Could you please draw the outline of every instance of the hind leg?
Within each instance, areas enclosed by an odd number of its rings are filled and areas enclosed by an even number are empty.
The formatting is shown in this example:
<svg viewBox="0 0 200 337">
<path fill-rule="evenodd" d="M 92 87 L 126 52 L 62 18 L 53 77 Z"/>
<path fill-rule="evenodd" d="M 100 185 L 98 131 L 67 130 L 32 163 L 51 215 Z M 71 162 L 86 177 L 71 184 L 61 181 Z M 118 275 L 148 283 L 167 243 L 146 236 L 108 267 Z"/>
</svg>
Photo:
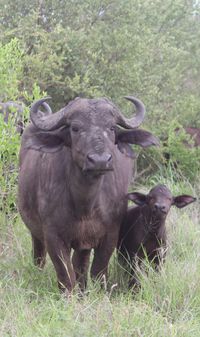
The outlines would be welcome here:
<svg viewBox="0 0 200 337">
<path fill-rule="evenodd" d="M 38 239 L 31 234 L 32 236 L 32 251 L 34 264 L 40 268 L 43 268 L 45 264 L 46 260 L 46 250 L 45 245 L 43 241 Z"/>
</svg>

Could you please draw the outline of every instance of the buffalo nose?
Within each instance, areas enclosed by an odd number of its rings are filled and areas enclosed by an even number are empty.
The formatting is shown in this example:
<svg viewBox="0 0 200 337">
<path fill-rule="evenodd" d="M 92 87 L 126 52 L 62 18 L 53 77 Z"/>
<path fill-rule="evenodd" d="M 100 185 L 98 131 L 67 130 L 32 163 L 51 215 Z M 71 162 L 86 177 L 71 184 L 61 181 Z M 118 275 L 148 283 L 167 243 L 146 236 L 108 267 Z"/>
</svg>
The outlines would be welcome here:
<svg viewBox="0 0 200 337">
<path fill-rule="evenodd" d="M 103 162 L 107 163 L 108 162 L 112 159 L 112 155 L 107 153 L 104 153 L 100 155 L 98 154 L 88 154 L 87 158 L 90 162 L 94 163 Z"/>
<path fill-rule="evenodd" d="M 105 153 L 99 154 L 93 153 L 95 154 L 88 154 L 87 157 L 87 168 L 90 169 L 103 170 L 107 170 L 112 169 L 112 155 L 109 153 Z"/>
<path fill-rule="evenodd" d="M 166 213 L 167 212 L 166 207 L 165 205 L 157 203 L 155 203 L 154 207 L 156 211 L 160 211 L 164 213 Z"/>
</svg>

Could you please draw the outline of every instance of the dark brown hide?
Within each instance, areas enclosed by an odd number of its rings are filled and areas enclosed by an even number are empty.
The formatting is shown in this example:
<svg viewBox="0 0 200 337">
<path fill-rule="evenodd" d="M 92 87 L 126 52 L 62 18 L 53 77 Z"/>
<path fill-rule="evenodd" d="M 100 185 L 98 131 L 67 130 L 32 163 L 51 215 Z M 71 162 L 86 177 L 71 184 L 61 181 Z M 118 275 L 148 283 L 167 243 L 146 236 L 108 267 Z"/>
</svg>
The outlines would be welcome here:
<svg viewBox="0 0 200 337">
<path fill-rule="evenodd" d="M 120 232 L 118 244 L 118 256 L 120 261 L 127 266 L 131 265 L 132 278 L 131 276 L 130 286 L 134 286 L 137 281 L 136 275 L 134 273 L 134 269 L 137 261 L 141 262 L 141 261 L 146 255 L 150 261 L 155 263 L 156 267 L 160 265 L 161 258 L 160 254 L 162 249 L 162 254 L 166 252 L 166 226 L 165 224 L 166 218 L 172 205 L 174 205 L 179 208 L 183 208 L 196 200 L 194 197 L 187 195 L 181 195 L 174 198 L 168 188 L 164 185 L 157 185 L 146 195 L 138 192 L 128 193 L 128 199 L 131 200 L 139 206 L 129 208 L 126 215 L 123 220 Z"/>
<path fill-rule="evenodd" d="M 37 109 L 44 100 L 35 103 L 32 108 L 31 113 L 33 124 L 27 127 L 23 135 L 20 156 L 19 195 L 19 209 L 23 220 L 32 234 L 34 262 L 43 267 L 47 250 L 55 267 L 60 288 L 70 291 L 74 288 L 76 279 L 80 283 L 81 289 L 85 288 L 91 248 L 94 249 L 94 256 L 90 274 L 95 278 L 107 273 L 107 268 L 110 257 L 117 243 L 120 224 L 127 207 L 126 195 L 132 174 L 133 163 L 130 157 L 132 153 L 129 142 L 145 146 L 158 144 L 158 140 L 150 133 L 142 130 L 126 130 L 126 139 L 123 139 L 123 130 L 117 127 L 118 120 L 122 118 L 116 114 L 114 105 L 106 99 L 82 99 L 78 98 L 71 102 L 63 109 L 48 117 L 38 117 Z M 139 143 L 132 139 L 135 132 L 140 139 Z M 71 261 L 71 249 L 75 250 Z M 122 123 L 129 124 L 129 119 Z"/>
</svg>

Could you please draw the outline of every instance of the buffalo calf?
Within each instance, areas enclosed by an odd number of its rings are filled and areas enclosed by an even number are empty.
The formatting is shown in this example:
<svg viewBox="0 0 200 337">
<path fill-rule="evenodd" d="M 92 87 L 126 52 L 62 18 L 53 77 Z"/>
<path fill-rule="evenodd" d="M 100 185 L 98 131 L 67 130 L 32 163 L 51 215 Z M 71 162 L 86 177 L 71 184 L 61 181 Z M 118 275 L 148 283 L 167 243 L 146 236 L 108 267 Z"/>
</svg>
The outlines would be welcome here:
<svg viewBox="0 0 200 337">
<path fill-rule="evenodd" d="M 156 268 L 158 268 L 160 261 L 160 253 L 162 248 L 165 253 L 166 249 L 166 228 L 165 223 L 167 215 L 172 205 L 174 205 L 179 208 L 183 208 L 196 200 L 195 198 L 189 195 L 181 195 L 174 197 L 168 188 L 164 185 L 158 185 L 153 188 L 150 191 L 147 195 L 142 193 L 134 192 L 128 194 L 128 199 L 134 202 L 137 206 L 129 208 L 126 215 L 123 220 L 120 232 L 118 246 L 118 254 L 119 260 L 127 263 L 129 260 L 132 267 L 132 275 L 130 283 L 130 287 L 136 284 L 137 280 L 134 274 L 134 267 L 137 260 L 141 261 L 146 255 L 150 261 L 155 263 Z"/>
</svg>

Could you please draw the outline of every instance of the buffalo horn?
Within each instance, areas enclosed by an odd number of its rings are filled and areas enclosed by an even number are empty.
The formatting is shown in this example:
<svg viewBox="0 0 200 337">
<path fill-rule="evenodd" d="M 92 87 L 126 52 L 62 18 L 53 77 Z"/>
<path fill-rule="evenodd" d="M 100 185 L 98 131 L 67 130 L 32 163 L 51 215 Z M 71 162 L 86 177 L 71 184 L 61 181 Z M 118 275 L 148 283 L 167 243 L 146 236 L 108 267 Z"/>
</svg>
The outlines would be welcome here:
<svg viewBox="0 0 200 337">
<path fill-rule="evenodd" d="M 39 110 L 38 110 L 41 105 L 47 104 L 46 101 L 52 97 L 47 97 L 37 101 L 32 104 L 30 114 L 31 120 L 36 127 L 42 130 L 47 131 L 55 130 L 67 123 L 67 120 L 71 111 L 72 113 L 74 109 L 71 109 L 71 104 L 55 113 L 54 114 L 50 112 L 51 108 L 47 113 L 42 116 L 38 115 Z M 125 128 L 129 129 L 133 129 L 138 127 L 142 122 L 144 118 L 145 114 L 145 107 L 143 103 L 138 99 L 132 96 L 126 96 L 125 98 L 130 101 L 134 104 L 136 108 L 136 112 L 135 116 L 129 119 L 123 116 L 119 110 L 117 110 L 117 124 Z"/>
<path fill-rule="evenodd" d="M 52 110 L 51 107 L 47 104 L 49 103 L 43 102 L 42 106 L 45 108 L 45 114 L 52 114 Z"/>
<path fill-rule="evenodd" d="M 45 97 L 33 103 L 31 107 L 30 113 L 30 117 L 33 124 L 38 128 L 45 131 L 49 131 L 54 130 L 60 127 L 65 123 L 66 119 L 65 115 L 66 111 L 65 109 L 61 109 L 61 110 L 53 114 L 54 113 L 49 113 L 45 115 L 39 117 L 38 114 L 39 110 L 38 110 L 41 105 L 47 104 L 46 101 L 52 97 Z"/>
<path fill-rule="evenodd" d="M 145 107 L 143 103 L 138 99 L 132 96 L 125 96 L 126 99 L 130 101 L 134 104 L 136 108 L 136 112 L 135 116 L 131 118 L 128 118 L 124 117 L 120 112 L 119 115 L 118 121 L 117 123 L 123 127 L 129 129 L 133 129 L 139 127 L 139 126 L 142 122 L 144 120 L 145 114 Z"/>
</svg>

